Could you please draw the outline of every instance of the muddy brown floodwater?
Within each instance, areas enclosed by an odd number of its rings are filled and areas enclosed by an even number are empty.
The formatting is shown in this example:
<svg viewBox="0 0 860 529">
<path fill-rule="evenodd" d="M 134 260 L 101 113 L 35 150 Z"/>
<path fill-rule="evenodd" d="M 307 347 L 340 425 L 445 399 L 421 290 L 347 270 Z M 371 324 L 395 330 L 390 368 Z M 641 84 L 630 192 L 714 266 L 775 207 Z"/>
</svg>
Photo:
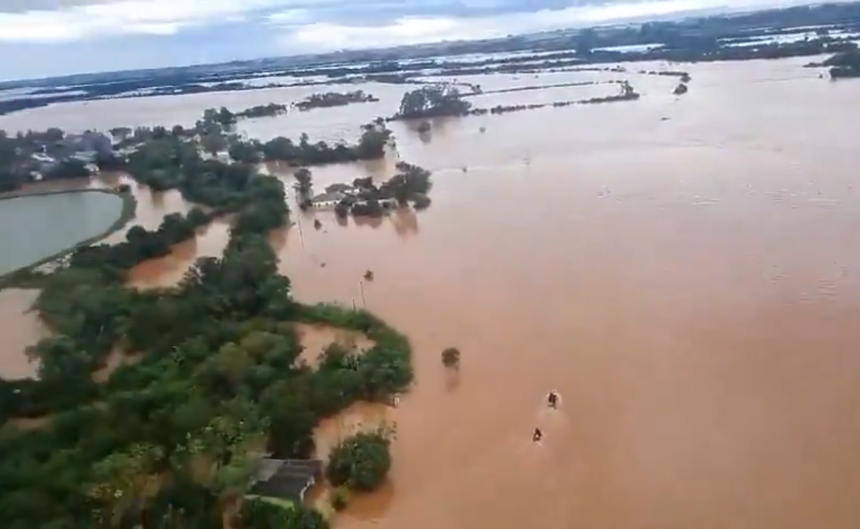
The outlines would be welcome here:
<svg viewBox="0 0 860 529">
<path fill-rule="evenodd" d="M 317 213 L 322 229 L 300 214 L 301 225 L 271 236 L 299 300 L 365 304 L 408 334 L 416 347 L 417 384 L 397 408 L 355 407 L 346 418 L 393 419 L 399 427 L 391 482 L 382 493 L 359 499 L 340 517 L 338 527 L 409 529 L 471 528 L 712 529 L 857 529 L 860 519 L 855 496 L 860 486 L 860 309 L 858 232 L 860 215 L 854 123 L 860 119 L 860 91 L 856 83 L 829 83 L 800 67 L 805 60 L 691 65 L 691 92 L 680 98 L 671 97 L 672 78 L 630 78 L 644 97 L 636 103 L 565 108 L 437 122 L 424 138 L 396 124 L 399 156 L 434 170 L 433 206 L 425 212 L 399 212 L 386 220 L 339 225 L 329 213 Z M 296 135 L 305 129 L 313 139 L 393 110 L 399 91 L 388 88 L 361 87 L 383 96 L 383 102 L 291 116 L 259 126 Z M 316 186 L 371 173 L 384 178 L 394 161 L 368 166 L 337 166 L 314 170 Z M 439 355 L 449 345 L 463 351 L 459 383 L 451 385 Z M 174 281 L 177 273 L 143 265 L 134 280 L 151 284 Z M 562 409 L 550 413 L 541 402 L 551 388 L 563 396 Z M 188 101 L 195 109 L 221 104 L 209 94 Z M 78 112 L 60 104 L 33 116 L 46 121 L 49 113 Z M 340 421 L 322 425 L 319 435 L 338 435 Z M 126 119 L 146 100 L 123 101 Z M 211 247 L 223 244 L 227 231 L 213 228 Z M 548 84 L 569 81 L 578 74 L 543 76 Z M 530 443 L 535 425 L 546 432 L 542 445 Z M 485 90 L 511 78 L 481 78 Z M 498 102 L 516 102 L 516 94 L 505 94 Z M 153 118 L 148 109 L 140 109 L 141 122 Z M 174 259 L 190 263 L 194 250 Z M 375 280 L 360 281 L 369 268 Z M 40 129 L 53 123 L 27 123 Z"/>
</svg>

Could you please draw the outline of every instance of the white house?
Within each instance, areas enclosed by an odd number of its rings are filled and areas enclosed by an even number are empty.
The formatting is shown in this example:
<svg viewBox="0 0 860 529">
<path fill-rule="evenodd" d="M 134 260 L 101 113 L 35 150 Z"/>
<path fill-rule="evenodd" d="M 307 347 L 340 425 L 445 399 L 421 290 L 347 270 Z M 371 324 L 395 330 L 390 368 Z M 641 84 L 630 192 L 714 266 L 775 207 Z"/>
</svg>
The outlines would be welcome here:
<svg viewBox="0 0 860 529">
<path fill-rule="evenodd" d="M 347 196 L 341 192 L 326 192 L 316 196 L 311 199 L 311 206 L 318 209 L 333 208 Z"/>
<path fill-rule="evenodd" d="M 39 172 L 44 173 L 49 171 L 54 168 L 58 164 L 57 160 L 53 157 L 43 153 L 34 153 L 31 157 L 34 162 L 35 162 Z"/>
</svg>

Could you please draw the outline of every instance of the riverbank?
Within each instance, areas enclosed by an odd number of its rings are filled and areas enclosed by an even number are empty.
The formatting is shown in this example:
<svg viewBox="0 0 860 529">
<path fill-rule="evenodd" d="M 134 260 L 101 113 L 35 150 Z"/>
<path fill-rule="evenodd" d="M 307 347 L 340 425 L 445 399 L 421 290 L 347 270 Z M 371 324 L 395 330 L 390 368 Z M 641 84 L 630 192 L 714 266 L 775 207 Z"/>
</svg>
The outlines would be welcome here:
<svg viewBox="0 0 860 529">
<path fill-rule="evenodd" d="M 80 248 L 91 245 L 109 236 L 122 228 L 135 217 L 137 201 L 133 194 L 129 192 L 121 192 L 110 189 L 43 190 L 35 191 L 28 191 L 27 187 L 18 190 L 0 195 L 0 202 L 19 198 L 81 193 L 102 193 L 115 195 L 123 201 L 122 209 L 119 216 L 108 228 L 96 235 L 78 242 L 60 251 L 0 276 L 0 290 L 11 287 L 28 288 L 38 287 L 39 280 L 43 278 L 43 274 L 34 273 L 34 269 L 61 258 Z"/>
</svg>

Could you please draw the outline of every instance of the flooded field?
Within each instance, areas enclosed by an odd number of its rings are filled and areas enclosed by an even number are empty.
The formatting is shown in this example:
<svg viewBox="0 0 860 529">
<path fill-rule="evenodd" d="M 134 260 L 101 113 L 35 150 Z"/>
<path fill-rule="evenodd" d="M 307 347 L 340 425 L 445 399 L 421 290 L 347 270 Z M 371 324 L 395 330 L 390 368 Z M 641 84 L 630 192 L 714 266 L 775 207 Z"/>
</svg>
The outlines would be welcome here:
<svg viewBox="0 0 860 529">
<path fill-rule="evenodd" d="M 693 77 L 688 95 L 672 97 L 675 78 L 618 74 L 555 74 L 545 84 L 626 77 L 643 96 L 640 101 L 435 121 L 430 135 L 419 135 L 400 123 L 393 123 L 400 158 L 434 170 L 433 205 L 424 212 L 400 211 L 382 220 L 337 222 L 332 213 L 295 214 L 295 225 L 270 236 L 299 300 L 335 300 L 369 307 L 412 337 L 416 350 L 417 386 L 396 408 L 358 407 L 318 428 L 323 451 L 345 429 L 384 419 L 397 421 L 392 482 L 379 494 L 358 500 L 341 517 L 337 527 L 521 529 L 525 527 L 615 529 L 808 529 L 855 529 L 860 523 L 854 492 L 860 487 L 860 395 L 859 254 L 855 248 L 860 216 L 854 124 L 860 116 L 860 84 L 820 80 L 816 71 L 799 67 L 810 60 L 684 65 Z M 0 117 L 0 129 L 185 123 L 211 106 L 245 107 L 300 98 L 277 90 L 238 94 L 183 96 L 159 102 L 143 99 L 51 107 Z M 313 140 L 356 137 L 360 123 L 393 113 L 406 86 L 357 86 L 383 101 L 242 122 L 250 136 L 309 134 Z M 169 257 L 133 270 L 135 285 L 173 284 L 196 256 L 217 254 L 226 242 L 228 225 L 217 223 Z M 394 161 L 313 169 L 315 188 L 369 174 L 384 178 L 392 172 Z M 141 223 L 187 207 L 176 194 L 156 195 L 135 187 Z M 449 384 L 439 354 L 450 345 L 463 351 L 459 384 Z M 480 106 L 521 103 L 519 92 L 484 96 Z M 590 97 L 600 86 L 573 87 L 550 99 Z M 3 296 L 4 327 L 27 333 Z M 561 410 L 551 413 L 542 403 L 550 388 L 564 396 Z M 484 90 L 512 85 L 511 76 L 480 78 Z M 530 442 L 536 425 L 545 430 L 542 444 Z M 290 182 L 285 168 L 266 168 Z"/>
</svg>

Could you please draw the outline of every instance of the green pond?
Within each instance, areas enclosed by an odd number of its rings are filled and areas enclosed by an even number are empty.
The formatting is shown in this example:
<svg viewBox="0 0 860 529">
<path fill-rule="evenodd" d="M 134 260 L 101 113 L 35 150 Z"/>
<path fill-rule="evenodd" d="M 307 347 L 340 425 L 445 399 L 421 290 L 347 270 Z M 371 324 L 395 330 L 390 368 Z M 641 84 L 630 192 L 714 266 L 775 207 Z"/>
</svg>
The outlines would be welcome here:
<svg viewBox="0 0 860 529">
<path fill-rule="evenodd" d="M 0 276 L 37 262 L 105 232 L 121 217 L 123 209 L 123 198 L 110 193 L 82 191 L 78 192 L 24 196 L 0 200 Z"/>
</svg>

